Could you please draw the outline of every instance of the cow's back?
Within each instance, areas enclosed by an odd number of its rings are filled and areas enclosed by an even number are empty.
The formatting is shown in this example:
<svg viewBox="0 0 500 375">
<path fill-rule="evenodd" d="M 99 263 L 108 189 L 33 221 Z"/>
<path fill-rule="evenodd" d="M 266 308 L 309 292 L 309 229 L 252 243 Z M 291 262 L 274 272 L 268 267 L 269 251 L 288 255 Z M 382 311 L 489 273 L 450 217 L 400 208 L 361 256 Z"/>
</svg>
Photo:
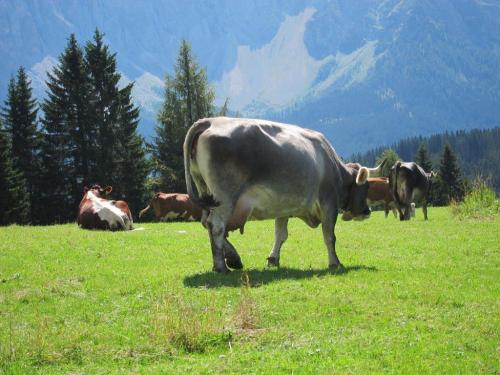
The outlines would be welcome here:
<svg viewBox="0 0 500 375">
<path fill-rule="evenodd" d="M 151 203 L 158 221 L 163 218 L 168 219 L 175 219 L 180 218 L 188 220 L 200 220 L 202 213 L 201 208 L 194 204 L 187 194 L 177 193 L 156 193 Z"/>
<path fill-rule="evenodd" d="M 195 183 L 199 192 L 214 197 L 215 201 L 232 201 L 235 206 L 236 227 L 248 215 L 260 219 L 288 216 L 308 217 L 319 216 L 319 212 L 315 208 L 322 192 L 330 196 L 339 196 L 334 193 L 342 183 L 338 169 L 333 161 L 336 157 L 334 150 L 320 133 L 295 126 L 257 120 L 217 118 L 204 120 L 211 124 L 201 133 L 192 149 L 196 150 L 191 171 Z M 305 220 L 317 225 L 319 217 Z"/>
</svg>

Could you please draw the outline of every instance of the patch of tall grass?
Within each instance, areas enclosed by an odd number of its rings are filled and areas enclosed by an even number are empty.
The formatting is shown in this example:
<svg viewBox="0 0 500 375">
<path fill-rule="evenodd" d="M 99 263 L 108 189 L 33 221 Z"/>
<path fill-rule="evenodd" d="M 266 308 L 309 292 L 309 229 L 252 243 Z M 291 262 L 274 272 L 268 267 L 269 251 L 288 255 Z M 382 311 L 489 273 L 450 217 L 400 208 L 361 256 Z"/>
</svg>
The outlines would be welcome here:
<svg viewBox="0 0 500 375">
<path fill-rule="evenodd" d="M 204 353 L 218 348 L 227 347 L 231 348 L 231 341 L 252 338 L 262 331 L 260 327 L 260 314 L 258 305 L 251 292 L 250 279 L 247 272 L 242 272 L 242 284 L 240 294 L 234 305 L 228 301 L 223 306 L 215 304 L 216 299 L 215 295 L 200 296 L 188 299 L 177 294 L 166 295 L 155 304 L 152 315 L 150 335 L 154 343 L 161 346 L 167 352 L 172 354 L 185 353 Z"/>
<path fill-rule="evenodd" d="M 476 219 L 489 218 L 500 215 L 500 201 L 496 196 L 495 191 L 490 186 L 488 178 L 484 178 L 480 176 L 475 178 L 472 184 L 472 187 L 465 197 L 463 202 L 452 202 L 451 209 L 454 216 L 462 220 L 465 219 Z"/>
<path fill-rule="evenodd" d="M 224 329 L 223 313 L 214 305 L 213 300 L 204 301 L 188 300 L 178 295 L 168 295 L 156 304 L 153 314 L 151 335 L 154 342 L 159 345 L 172 352 L 201 353 L 205 352 L 211 347 L 226 345 L 231 338 L 231 332 Z"/>
</svg>

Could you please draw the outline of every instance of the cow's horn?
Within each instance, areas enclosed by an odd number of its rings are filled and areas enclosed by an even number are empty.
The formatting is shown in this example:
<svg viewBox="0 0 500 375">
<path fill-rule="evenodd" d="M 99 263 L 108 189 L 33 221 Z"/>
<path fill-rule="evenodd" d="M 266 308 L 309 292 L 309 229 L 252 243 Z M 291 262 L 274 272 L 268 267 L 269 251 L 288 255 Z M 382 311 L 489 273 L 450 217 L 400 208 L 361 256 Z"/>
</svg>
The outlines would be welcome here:
<svg viewBox="0 0 500 375">
<path fill-rule="evenodd" d="M 381 164 L 374 168 L 366 168 L 369 170 L 370 174 L 380 173 L 383 167 L 387 160 L 388 159 L 384 159 Z"/>
</svg>

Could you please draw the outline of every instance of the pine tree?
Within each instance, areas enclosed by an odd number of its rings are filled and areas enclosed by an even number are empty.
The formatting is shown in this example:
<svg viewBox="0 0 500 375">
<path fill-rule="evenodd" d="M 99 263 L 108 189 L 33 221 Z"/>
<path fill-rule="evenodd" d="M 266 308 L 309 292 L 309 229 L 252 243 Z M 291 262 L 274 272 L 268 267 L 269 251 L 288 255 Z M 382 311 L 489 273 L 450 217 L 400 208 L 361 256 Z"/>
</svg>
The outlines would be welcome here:
<svg viewBox="0 0 500 375">
<path fill-rule="evenodd" d="M 223 104 L 223 105 L 220 109 L 217 114 L 217 116 L 227 116 L 229 109 L 229 98 L 226 98 Z"/>
<path fill-rule="evenodd" d="M 39 175 L 39 161 L 40 135 L 37 124 L 37 118 L 38 106 L 35 99 L 32 98 L 32 93 L 31 84 L 23 67 L 19 67 L 17 74 L 17 80 L 11 79 L 8 90 L 8 96 L 3 109 L 3 115 L 7 131 L 10 133 L 10 137 L 12 144 L 12 149 L 13 161 L 15 169 L 21 172 L 22 178 L 25 182 L 25 189 L 28 193 L 28 203 L 30 214 L 30 222 L 35 221 L 35 206 L 37 199 Z"/>
<path fill-rule="evenodd" d="M 26 182 L 24 181 L 20 172 L 15 167 L 12 160 L 12 152 L 10 142 L 8 135 L 0 120 L 0 191 L 2 192 L 0 195 L 0 225 L 7 225 L 13 223 L 24 224 L 29 222 L 29 204 L 28 195 L 25 189 Z"/>
<path fill-rule="evenodd" d="M 139 120 L 139 109 L 132 104 L 131 93 L 134 84 L 129 84 L 119 92 L 120 100 L 119 104 L 118 117 L 117 139 L 119 143 L 117 150 L 117 166 L 116 171 L 117 191 L 122 199 L 127 201 L 133 214 L 137 214 L 144 202 L 145 196 L 145 183 L 149 168 L 145 156 L 144 139 L 137 132 L 137 128 Z"/>
<path fill-rule="evenodd" d="M 417 151 L 417 154 L 415 162 L 424 169 L 425 172 L 430 173 L 432 169 L 432 163 L 430 159 L 429 158 L 426 143 L 422 142 L 419 147 Z"/>
<path fill-rule="evenodd" d="M 452 200 L 461 201 L 464 196 L 464 186 L 456 155 L 453 152 L 449 144 L 445 144 L 440 162 L 437 185 L 436 192 L 436 199 L 435 203 L 439 205 L 448 205 Z"/>
<path fill-rule="evenodd" d="M 399 155 L 392 149 L 388 148 L 390 149 L 385 149 L 376 160 L 376 164 L 378 165 L 381 163 L 385 160 L 386 160 L 381 172 L 380 171 L 380 176 L 389 176 L 390 170 L 393 165 L 400 159 Z"/>
<path fill-rule="evenodd" d="M 176 64 L 174 68 L 174 76 L 167 75 L 165 79 L 165 96 L 163 105 L 158 116 L 159 123 L 155 129 L 156 134 L 150 147 L 153 157 L 155 171 L 159 178 L 160 189 L 167 191 L 183 192 L 186 190 L 183 163 L 183 152 L 182 147 L 185 135 L 189 127 L 198 119 L 212 116 L 214 111 L 214 101 L 215 95 L 213 89 L 209 86 L 205 70 L 200 68 L 192 55 L 191 48 L 187 40 L 182 40 Z"/>
<path fill-rule="evenodd" d="M 89 116 L 88 96 L 89 86 L 83 59 L 83 52 L 73 33 L 69 39 L 67 47 L 59 58 L 59 63 L 48 76 L 47 86 L 48 90 L 47 97 L 41 106 L 44 113 L 43 126 L 42 159 L 43 171 L 41 199 L 43 203 L 45 214 L 44 222 L 63 222 L 74 220 L 79 202 L 81 198 L 84 185 L 94 180 L 94 164 L 91 159 L 95 152 L 95 146 L 93 140 L 94 131 Z"/>
<path fill-rule="evenodd" d="M 93 41 L 87 42 L 85 49 L 85 55 L 86 67 L 90 80 L 91 90 L 90 94 L 91 120 L 92 124 L 96 127 L 96 163 L 95 168 L 97 181 L 102 184 L 115 185 L 114 176 L 109 172 L 115 170 L 117 161 L 115 155 L 116 155 L 117 143 L 115 137 L 117 131 L 119 111 L 119 92 L 118 83 L 120 79 L 120 75 L 117 71 L 116 66 L 116 54 L 111 54 L 107 45 L 104 44 L 103 39 L 104 35 L 97 30 L 94 33 Z"/>
</svg>

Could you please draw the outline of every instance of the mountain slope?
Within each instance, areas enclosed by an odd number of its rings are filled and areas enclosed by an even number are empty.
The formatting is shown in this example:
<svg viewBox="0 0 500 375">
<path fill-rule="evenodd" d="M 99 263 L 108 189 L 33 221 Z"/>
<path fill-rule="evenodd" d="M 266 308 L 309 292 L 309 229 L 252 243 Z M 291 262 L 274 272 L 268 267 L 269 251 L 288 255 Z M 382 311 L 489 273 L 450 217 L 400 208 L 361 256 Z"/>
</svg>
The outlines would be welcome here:
<svg viewBox="0 0 500 375">
<path fill-rule="evenodd" d="M 495 0 L 358 0 L 300 0 L 292 2 L 281 0 L 213 0 L 180 2 L 172 0 L 145 1 L 111 0 L 100 2 L 49 0 L 34 2 L 27 0 L 0 0 L 0 97 L 4 97 L 8 80 L 20 64 L 30 69 L 34 84 L 43 92 L 44 69 L 48 69 L 63 49 L 69 34 L 75 32 L 80 42 L 88 41 L 96 27 L 106 34 L 106 41 L 117 54 L 119 68 L 124 74 L 124 81 L 136 81 L 134 96 L 142 108 L 141 132 L 151 135 L 155 116 L 162 97 L 162 80 L 166 72 L 172 71 L 181 37 L 189 39 L 201 65 L 207 67 L 208 77 L 216 89 L 219 105 L 229 96 L 231 108 L 246 116 L 265 117 L 317 129 L 325 133 L 340 154 L 345 155 L 395 141 L 406 136 L 432 134 L 440 131 L 496 126 L 500 121 L 500 3 Z"/>
</svg>

